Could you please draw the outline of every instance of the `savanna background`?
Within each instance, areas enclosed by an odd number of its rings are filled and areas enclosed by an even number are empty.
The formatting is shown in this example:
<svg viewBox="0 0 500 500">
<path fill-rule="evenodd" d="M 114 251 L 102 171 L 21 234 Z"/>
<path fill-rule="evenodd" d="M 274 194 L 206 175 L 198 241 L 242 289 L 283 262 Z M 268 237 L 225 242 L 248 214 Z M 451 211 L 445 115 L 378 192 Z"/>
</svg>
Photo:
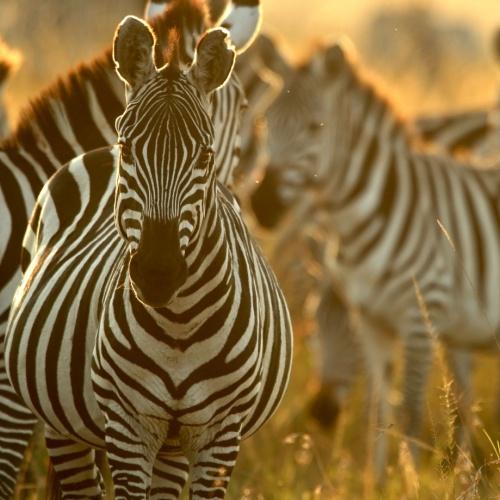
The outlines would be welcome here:
<svg viewBox="0 0 500 500">
<path fill-rule="evenodd" d="M 358 380 L 353 395 L 335 431 L 323 431 L 308 415 L 308 405 L 318 386 L 312 354 L 315 343 L 315 327 L 312 317 L 316 299 L 310 280 L 303 275 L 300 284 L 276 267 L 292 307 L 296 340 L 295 361 L 292 379 L 287 395 L 275 417 L 255 436 L 244 443 L 230 488 L 229 499 L 350 499 L 365 498 L 400 499 L 405 498 L 438 499 L 500 498 L 500 426 L 494 412 L 500 393 L 500 374 L 494 360 L 478 353 L 474 381 L 476 394 L 473 453 L 461 452 L 455 468 L 444 467 L 443 462 L 454 423 L 454 402 L 450 396 L 450 382 L 440 352 L 436 356 L 434 375 L 429 386 L 421 465 L 415 469 L 402 437 L 390 429 L 381 431 L 391 434 L 391 464 L 385 489 L 375 488 L 370 470 L 365 467 L 365 443 L 366 411 L 363 376 Z M 500 87 L 500 61 L 494 60 L 491 38 L 500 26 L 500 4 L 498 0 L 467 1 L 463 0 L 353 0 L 346 2 L 331 0 L 262 0 L 264 12 L 263 30 L 274 35 L 291 60 L 306 57 L 314 41 L 326 37 L 348 36 L 357 48 L 361 62 L 376 73 L 399 110 L 410 119 L 415 115 L 492 104 L 498 99 Z M 19 50 L 22 60 L 17 73 L 8 84 L 5 95 L 12 126 L 29 99 L 57 76 L 81 60 L 90 58 L 110 43 L 117 23 L 127 14 L 141 15 L 146 0 L 0 0 L 0 33 L 11 46 Z M 30 450 L 17 498 L 43 498 L 46 462 L 40 434 Z M 265 251 L 272 248 L 272 237 L 260 234 Z M 402 396 L 395 390 L 391 397 L 396 411 Z"/>
</svg>

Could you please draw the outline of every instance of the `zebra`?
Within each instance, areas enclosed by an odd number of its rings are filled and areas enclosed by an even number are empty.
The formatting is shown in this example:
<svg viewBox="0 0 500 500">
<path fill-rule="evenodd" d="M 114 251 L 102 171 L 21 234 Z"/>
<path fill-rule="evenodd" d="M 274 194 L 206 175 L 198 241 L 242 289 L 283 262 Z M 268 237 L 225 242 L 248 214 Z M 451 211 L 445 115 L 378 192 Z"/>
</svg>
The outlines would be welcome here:
<svg viewBox="0 0 500 500">
<path fill-rule="evenodd" d="M 459 154 L 465 159 L 487 165 L 498 162 L 500 158 L 500 94 L 496 102 L 480 108 L 445 114 L 424 116 L 417 118 L 414 123 L 416 131 L 424 140 L 438 147 L 440 151 L 453 154 Z M 497 29 L 492 38 L 492 51 L 497 64 L 500 63 L 500 29 Z"/>
<path fill-rule="evenodd" d="M 315 316 L 320 347 L 313 350 L 318 360 L 321 383 L 319 391 L 311 403 L 311 413 L 322 426 L 328 428 L 333 425 L 351 387 L 353 379 L 360 366 L 356 340 L 349 334 L 348 313 L 342 305 L 342 299 L 328 283 L 318 282 L 316 290 L 319 295 L 319 306 Z M 499 113 L 498 104 L 493 107 L 445 115 L 418 118 L 411 125 L 412 132 L 417 134 L 416 139 L 432 143 L 433 149 L 451 154 L 462 153 L 461 157 L 483 166 L 490 165 L 493 160 L 498 160 L 500 151 L 499 136 Z M 271 139 L 270 165 L 259 189 L 253 194 L 252 203 L 263 226 L 275 226 L 277 217 L 286 204 L 288 185 L 295 182 L 291 177 L 281 187 L 281 198 L 270 196 L 268 191 L 274 192 L 276 180 L 275 171 L 280 171 L 279 166 L 300 161 L 307 165 L 311 163 L 310 156 L 314 154 L 314 138 L 308 143 L 304 141 L 304 158 L 298 159 L 302 151 L 300 147 L 289 148 L 290 142 L 296 142 L 284 136 L 288 133 L 293 134 L 287 127 L 280 141 Z M 321 111 L 319 102 L 307 97 L 310 82 L 303 78 L 295 79 L 293 68 L 287 68 L 283 94 L 271 109 L 270 113 L 275 115 L 273 128 L 278 131 L 282 126 L 278 116 L 281 108 L 294 107 L 294 120 L 298 127 L 305 121 L 312 134 L 317 134 L 321 127 Z M 470 376 L 472 365 L 471 355 L 466 350 L 449 347 L 446 352 L 447 361 L 454 376 L 456 396 L 463 411 L 471 406 L 473 397 Z M 304 228 L 311 224 L 311 214 L 306 210 L 298 218 L 294 215 L 290 227 L 282 232 L 276 245 L 278 258 L 281 252 L 297 235 L 297 230 L 304 234 Z M 500 29 L 494 43 L 495 55 L 498 60 L 500 52 Z M 462 440 L 463 428 L 457 428 L 457 440 Z M 303 264 L 299 274 L 304 280 Z M 277 158 L 283 165 L 273 164 Z M 500 416 L 500 404 L 495 411 Z"/>
<path fill-rule="evenodd" d="M 0 96 L 4 91 L 5 85 L 8 79 L 17 68 L 20 61 L 20 54 L 16 51 L 8 47 L 8 45 L 0 39 Z M 9 123 L 8 116 L 3 99 L 0 102 L 0 139 L 7 136 L 9 129 Z"/>
<path fill-rule="evenodd" d="M 489 165 L 500 160 L 500 102 L 496 102 L 493 106 L 442 115 L 432 115 L 420 117 L 414 123 L 418 135 L 431 144 L 437 146 L 439 151 L 459 156 L 469 161 L 480 164 Z"/>
<path fill-rule="evenodd" d="M 268 119 L 274 133 L 269 136 L 271 158 L 278 157 L 283 163 L 268 166 L 266 176 L 251 200 L 257 215 L 269 225 L 307 191 L 314 193 L 316 211 L 329 221 L 331 282 L 352 311 L 357 323 L 358 339 L 364 352 L 371 385 L 372 399 L 377 402 L 379 426 L 383 431 L 388 428 L 390 417 L 387 399 L 396 342 L 402 343 L 404 351 L 404 430 L 410 438 L 419 435 L 425 384 L 430 366 L 434 335 L 452 348 L 468 349 L 483 347 L 494 352 L 498 349 L 499 311 L 496 305 L 500 270 L 499 253 L 499 219 L 500 169 L 483 170 L 462 164 L 450 158 L 417 154 L 405 123 L 353 61 L 351 51 L 339 43 L 319 52 L 297 75 L 297 81 L 287 89 L 294 106 L 283 106 L 283 95 L 269 109 Z M 378 478 L 383 476 L 387 453 L 387 437 L 382 431 L 374 451 L 374 460 Z"/>
<path fill-rule="evenodd" d="M 129 89 L 126 110 L 117 120 L 118 146 L 82 155 L 52 177 L 40 194 L 24 239 L 24 278 L 16 292 L 9 321 L 5 352 L 10 380 L 25 401 L 46 424 L 47 445 L 68 498 L 72 487 L 80 488 L 79 497 L 100 498 L 101 490 L 90 447 L 106 447 L 117 498 L 178 498 L 191 468 L 191 494 L 193 498 L 223 498 L 238 452 L 240 440 L 256 431 L 274 412 L 286 388 L 291 366 L 292 334 L 287 306 L 276 280 L 246 228 L 233 194 L 216 179 L 213 125 L 209 117 L 208 94 L 227 80 L 234 63 L 234 51 L 226 45 L 227 31 L 212 29 L 199 40 L 194 66 L 187 72 L 180 70 L 174 58 L 159 70 L 153 63 L 155 36 L 146 22 L 129 15 L 119 24 L 113 45 L 117 70 Z M 41 360 L 47 377 L 33 377 Z M 46 356 L 32 358 L 29 345 Z M 155 481 L 151 485 L 155 457 Z"/>
<path fill-rule="evenodd" d="M 122 85 L 116 76 L 110 49 L 89 63 L 81 65 L 51 86 L 35 99 L 24 113 L 16 130 L 0 147 L 0 220 L 8 222 L 0 224 L 0 499 L 11 499 L 25 449 L 31 437 L 36 420 L 15 393 L 6 377 L 3 356 L 4 335 L 11 302 L 17 284 L 21 278 L 19 255 L 24 230 L 38 194 L 44 183 L 60 166 L 83 152 L 115 143 L 114 121 L 125 109 Z M 239 121 L 245 117 L 239 111 L 247 106 L 241 84 L 234 74 L 228 83 L 211 96 L 216 132 L 216 158 L 220 181 L 230 184 L 233 170 L 239 155 L 237 130 Z M 193 40 L 209 26 L 205 5 L 200 2 L 185 0 L 172 0 L 165 13 L 152 21 L 153 28 L 158 32 L 159 40 L 166 43 L 170 29 L 181 24 L 184 29 L 180 31 L 181 60 L 187 66 L 191 63 Z M 252 22 L 247 33 L 249 39 L 254 37 Z"/>
</svg>

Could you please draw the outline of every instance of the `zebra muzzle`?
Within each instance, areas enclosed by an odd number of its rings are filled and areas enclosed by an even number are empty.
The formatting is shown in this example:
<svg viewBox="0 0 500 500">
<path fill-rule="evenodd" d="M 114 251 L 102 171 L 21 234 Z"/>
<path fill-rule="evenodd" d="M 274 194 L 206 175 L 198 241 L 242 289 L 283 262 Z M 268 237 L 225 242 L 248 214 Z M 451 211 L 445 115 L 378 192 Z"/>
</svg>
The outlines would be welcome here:
<svg viewBox="0 0 500 500">
<path fill-rule="evenodd" d="M 129 265 L 129 271 L 132 287 L 138 299 L 149 307 L 158 308 L 167 306 L 175 292 L 180 288 L 187 278 L 187 265 L 180 248 L 178 228 L 178 220 L 161 221 L 146 219 L 143 222 L 140 242 L 137 250 L 131 257 Z"/>
</svg>

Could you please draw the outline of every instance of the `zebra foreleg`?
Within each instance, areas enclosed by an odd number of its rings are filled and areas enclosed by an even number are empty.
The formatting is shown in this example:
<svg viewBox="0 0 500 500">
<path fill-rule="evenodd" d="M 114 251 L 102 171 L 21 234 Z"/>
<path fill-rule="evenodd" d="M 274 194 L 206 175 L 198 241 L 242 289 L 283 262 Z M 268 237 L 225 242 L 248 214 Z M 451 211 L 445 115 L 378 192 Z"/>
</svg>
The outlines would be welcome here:
<svg viewBox="0 0 500 500">
<path fill-rule="evenodd" d="M 404 421 L 404 433 L 409 439 L 409 445 L 414 461 L 418 462 L 420 448 L 418 441 L 420 437 L 423 417 L 424 399 L 432 361 L 433 347 L 433 340 L 429 334 L 424 329 L 420 330 L 417 327 L 413 332 L 404 339 L 403 405 Z"/>
<path fill-rule="evenodd" d="M 393 358 L 395 351 L 394 343 L 396 339 L 364 318 L 357 318 L 356 325 L 365 360 L 369 387 L 368 402 L 369 421 L 367 439 L 367 466 L 370 473 L 365 477 L 373 477 L 378 484 L 383 483 L 387 464 L 388 446 L 387 431 L 391 425 L 391 408 L 389 402 L 389 396 L 393 367 Z"/>
<path fill-rule="evenodd" d="M 155 462 L 151 489 L 149 498 L 152 500 L 174 500 L 179 498 L 187 480 L 189 473 L 189 463 L 186 457 L 182 455 L 172 455 L 159 453 Z"/>
<path fill-rule="evenodd" d="M 473 372 L 472 353 L 464 349 L 452 348 L 447 348 L 446 352 L 448 364 L 454 381 L 453 388 L 453 396 L 456 401 L 451 401 L 449 411 L 452 412 L 451 418 L 458 417 L 458 421 L 454 425 L 453 442 L 448 443 L 448 455 L 447 460 L 450 465 L 455 463 L 458 447 L 464 447 L 467 449 L 472 450 L 471 430 L 472 420 L 471 410 L 473 402 L 473 390 L 471 376 Z"/>
<path fill-rule="evenodd" d="M 46 427 L 45 435 L 47 448 L 61 492 L 62 498 L 79 499 L 77 498 L 99 500 L 103 498 L 104 490 L 104 483 L 100 472 L 95 463 L 95 451 L 87 445 L 80 443 L 61 435 Z"/>
<path fill-rule="evenodd" d="M 168 422 L 157 419 L 146 418 L 138 420 L 127 414 L 118 403 L 108 400 L 105 405 L 100 405 L 106 417 L 106 447 L 108 454 L 108 461 L 113 481 L 115 500 L 141 500 L 149 498 L 152 486 L 153 470 L 157 456 L 166 440 L 168 429 Z M 184 473 L 184 469 L 181 465 L 180 479 L 170 482 L 169 488 L 180 484 Z M 159 498 L 177 498 L 168 496 L 159 495 Z M 159 488 L 160 484 L 156 484 L 154 488 Z"/>
<path fill-rule="evenodd" d="M 3 342 L 4 336 L 0 334 L 0 451 L 0 500 L 11 500 L 14 496 L 14 491 L 18 475 L 26 449 L 32 437 L 37 419 L 33 414 L 24 404 L 12 387 L 5 370 Z"/>
<path fill-rule="evenodd" d="M 321 299 L 316 312 L 316 319 L 318 330 L 317 338 L 318 342 L 315 351 L 320 369 L 321 386 L 311 403 L 310 408 L 311 415 L 325 428 L 333 427 L 351 391 L 353 380 L 359 370 L 360 347 L 350 326 L 349 313 L 338 295 L 329 284 L 322 289 Z"/>
<path fill-rule="evenodd" d="M 190 489 L 190 499 L 204 499 L 208 498 L 217 499 L 224 499 L 230 479 L 239 451 L 241 438 L 240 435 L 240 426 L 237 422 L 230 425 L 227 425 L 217 433 L 214 439 L 207 445 L 198 451 L 193 465 Z"/>
</svg>

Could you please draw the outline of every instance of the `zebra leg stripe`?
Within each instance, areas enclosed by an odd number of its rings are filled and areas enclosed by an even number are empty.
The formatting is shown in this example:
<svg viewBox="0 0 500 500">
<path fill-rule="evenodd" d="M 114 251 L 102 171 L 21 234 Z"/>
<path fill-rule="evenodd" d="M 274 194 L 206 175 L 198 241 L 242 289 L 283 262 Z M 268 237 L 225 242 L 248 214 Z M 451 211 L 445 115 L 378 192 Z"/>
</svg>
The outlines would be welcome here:
<svg viewBox="0 0 500 500">
<path fill-rule="evenodd" d="M 433 347 L 432 339 L 426 331 L 420 330 L 409 335 L 404 341 L 404 389 L 404 400 L 403 407 L 406 414 L 404 416 L 405 425 L 404 430 L 406 435 L 411 438 L 419 436 L 422 423 L 423 408 L 424 398 L 426 394 L 426 387 L 431 367 Z M 414 458 L 418 458 L 418 453 L 419 449 L 415 443 L 409 443 Z"/>
<path fill-rule="evenodd" d="M 160 452 L 155 462 L 153 478 L 150 494 L 150 500 L 177 500 L 180 496 L 183 489 L 187 481 L 189 470 L 189 463 L 186 457 L 179 455 L 164 455 Z"/>
<path fill-rule="evenodd" d="M 165 421 L 156 420 L 150 429 L 137 420 L 133 421 L 130 415 L 123 415 L 123 410 L 121 405 L 115 401 L 107 401 L 107 406 L 103 408 L 106 421 L 105 425 L 106 433 L 106 447 L 108 454 L 108 460 L 115 490 L 115 500 L 128 500 L 149 498 L 150 488 L 152 483 L 153 467 L 158 454 L 167 437 L 168 425 Z M 180 485 L 184 479 L 185 470 L 181 468 L 178 480 L 174 478 L 171 483 Z"/>
<path fill-rule="evenodd" d="M 364 353 L 370 386 L 368 396 L 368 411 L 369 415 L 368 436 L 368 459 L 367 464 L 374 467 L 374 478 L 379 485 L 384 479 L 387 460 L 388 441 L 386 431 L 391 423 L 391 409 L 388 401 L 392 371 L 393 357 L 395 352 L 394 343 L 396 339 L 374 326 L 365 318 L 358 318 L 358 325 L 359 334 L 363 339 L 362 346 Z"/>
<path fill-rule="evenodd" d="M 12 500 L 19 470 L 23 459 L 25 450 L 31 439 L 37 420 L 31 411 L 26 408 L 12 387 L 6 373 L 4 357 L 0 355 L 0 500 Z M 4 336 L 2 334 L 0 344 L 0 353 L 3 354 Z"/>
<path fill-rule="evenodd" d="M 62 494 L 63 500 L 76 499 L 86 499 L 99 500 L 103 498 L 104 484 L 101 474 L 95 463 L 95 450 L 86 445 L 67 438 L 48 428 L 46 428 L 45 434 L 48 453 L 52 463 Z"/>
<path fill-rule="evenodd" d="M 218 432 L 213 441 L 198 452 L 193 469 L 190 493 L 190 498 L 224 498 L 239 451 L 241 436 L 241 427 L 237 422 L 226 426 L 225 428 Z"/>
</svg>

